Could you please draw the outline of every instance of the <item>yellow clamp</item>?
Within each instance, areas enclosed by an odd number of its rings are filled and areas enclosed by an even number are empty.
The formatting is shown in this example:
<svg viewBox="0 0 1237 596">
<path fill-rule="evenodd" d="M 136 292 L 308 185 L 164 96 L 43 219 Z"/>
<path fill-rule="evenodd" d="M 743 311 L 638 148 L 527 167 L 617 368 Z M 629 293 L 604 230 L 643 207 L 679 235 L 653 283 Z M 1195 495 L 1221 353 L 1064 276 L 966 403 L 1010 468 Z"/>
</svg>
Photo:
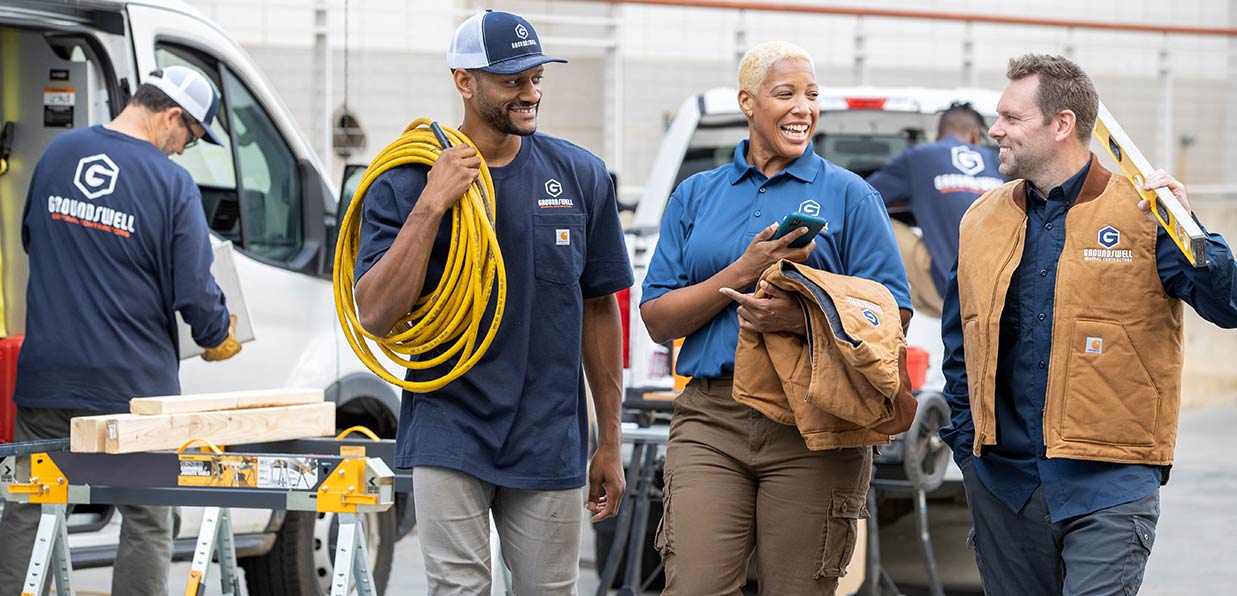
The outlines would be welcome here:
<svg viewBox="0 0 1237 596">
<path fill-rule="evenodd" d="M 29 495 L 29 503 L 34 504 L 68 504 L 68 481 L 63 473 L 47 453 L 37 453 L 30 456 L 31 460 L 30 481 L 26 483 L 9 483 L 8 488 L 10 493 Z"/>
<path fill-rule="evenodd" d="M 366 427 L 358 425 L 348 428 L 335 437 L 336 442 L 345 438 L 353 432 L 358 432 L 377 442 L 381 440 L 375 433 Z M 340 456 L 363 457 L 367 454 L 364 445 L 345 445 L 340 447 Z"/>
<path fill-rule="evenodd" d="M 376 505 L 379 498 L 377 494 L 368 494 L 365 489 L 365 480 L 367 465 L 367 459 L 363 457 L 350 457 L 343 460 L 321 483 L 317 501 L 318 512 L 355 513 L 357 505 Z"/>
<path fill-rule="evenodd" d="M 211 441 L 201 438 L 193 438 L 181 445 L 175 452 L 179 454 L 195 443 L 204 443 L 200 448 L 200 452 L 205 453 L 223 454 L 223 450 Z"/>
</svg>

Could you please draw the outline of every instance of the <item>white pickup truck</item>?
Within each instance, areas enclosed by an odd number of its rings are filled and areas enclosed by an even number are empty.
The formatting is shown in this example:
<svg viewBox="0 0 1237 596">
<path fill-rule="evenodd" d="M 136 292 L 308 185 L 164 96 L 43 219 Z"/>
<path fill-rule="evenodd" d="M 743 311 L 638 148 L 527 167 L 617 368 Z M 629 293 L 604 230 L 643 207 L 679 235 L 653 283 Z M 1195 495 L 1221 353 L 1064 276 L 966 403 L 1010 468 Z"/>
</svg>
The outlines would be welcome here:
<svg viewBox="0 0 1237 596">
<path fill-rule="evenodd" d="M 23 333 L 25 314 L 26 257 L 20 243 L 21 213 L 34 164 L 54 137 L 66 130 L 105 123 L 119 112 L 147 73 L 176 63 L 200 70 L 224 98 L 216 126 L 223 136 L 223 147 L 202 143 L 173 159 L 192 174 L 202 193 L 202 207 L 214 237 L 233 242 L 238 278 L 252 319 L 255 338 L 237 358 L 219 364 L 187 359 L 180 368 L 184 393 L 309 386 L 321 387 L 338 406 L 337 421 L 341 428 L 364 424 L 382 437 L 394 437 L 399 407 L 399 393 L 365 369 L 345 343 L 335 318 L 331 279 L 338 200 L 323 167 L 283 103 L 247 53 L 216 25 L 184 2 L 96 0 L 50 1 L 0 0 L 0 128 L 11 122 L 12 135 L 0 148 L 7 170 L 0 177 L 0 251 L 3 261 L 3 315 L 9 335 Z M 302 512 L 235 510 L 232 517 L 238 551 L 251 595 L 313 595 L 329 593 L 335 526 L 333 516 Z M 110 507 L 80 505 L 70 519 L 70 544 L 76 568 L 112 564 L 120 523 Z M 415 524 L 409 493 L 403 493 L 393 508 L 368 520 L 371 563 L 380 592 L 390 574 L 394 542 Z M 175 551 L 178 558 L 189 559 L 202 517 L 200 509 L 184 508 Z"/>
</svg>

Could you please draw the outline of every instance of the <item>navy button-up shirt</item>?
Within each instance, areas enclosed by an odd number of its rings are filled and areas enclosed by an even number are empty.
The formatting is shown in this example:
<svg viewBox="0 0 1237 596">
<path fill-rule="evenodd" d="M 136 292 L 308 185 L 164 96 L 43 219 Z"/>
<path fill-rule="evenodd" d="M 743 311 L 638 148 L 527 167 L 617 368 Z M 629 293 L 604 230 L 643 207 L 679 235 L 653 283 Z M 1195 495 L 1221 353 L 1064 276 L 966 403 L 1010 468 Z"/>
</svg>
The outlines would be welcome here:
<svg viewBox="0 0 1237 596">
<path fill-rule="evenodd" d="M 1011 280 L 1001 318 L 995 401 L 998 437 L 996 445 L 984 447 L 983 457 L 973 459 L 974 470 L 983 484 L 1012 510 L 1020 511 L 1037 488 L 1042 485 L 1052 523 L 1143 498 L 1155 491 L 1161 481 L 1161 467 L 1044 457 L 1043 414 L 1048 378 L 1057 266 L 1065 241 L 1065 221 L 1089 171 L 1089 164 L 1045 197 L 1027 183 L 1027 229 L 1022 259 Z M 1228 245 L 1219 235 L 1208 234 L 1207 268 L 1193 268 L 1163 229 L 1158 230 L 1156 245 L 1157 267 L 1166 294 L 1185 300 L 1203 317 L 1223 327 L 1237 327 L 1237 298 L 1233 282 L 1236 265 Z M 955 264 L 945 297 L 942 327 L 945 356 L 946 396 L 953 412 L 951 425 L 941 430 L 942 437 L 951 445 L 960 464 L 970 457 L 974 437 L 963 351 L 963 340 Z"/>
<path fill-rule="evenodd" d="M 747 139 L 737 145 L 732 163 L 688 177 L 671 195 L 664 213 L 658 242 L 643 283 L 641 301 L 646 302 L 674 290 L 705 281 L 738 259 L 758 232 L 793 212 L 802 212 L 822 218 L 828 223 L 815 239 L 816 248 L 805 263 L 812 268 L 878 281 L 889 290 L 900 308 L 911 309 L 904 267 L 881 196 L 859 176 L 816 155 L 811 145 L 783 171 L 769 178 L 746 161 Z M 737 302 L 733 303 L 685 340 L 676 363 L 676 373 L 693 377 L 712 378 L 732 376 L 738 336 Z"/>
</svg>

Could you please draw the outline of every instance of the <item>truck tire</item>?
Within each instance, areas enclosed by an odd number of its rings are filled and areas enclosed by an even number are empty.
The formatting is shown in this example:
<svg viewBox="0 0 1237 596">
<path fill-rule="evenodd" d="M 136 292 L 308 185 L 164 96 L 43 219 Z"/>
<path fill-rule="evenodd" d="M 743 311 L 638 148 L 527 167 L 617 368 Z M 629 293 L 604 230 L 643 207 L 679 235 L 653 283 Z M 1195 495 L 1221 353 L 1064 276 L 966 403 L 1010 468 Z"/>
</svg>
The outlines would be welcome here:
<svg viewBox="0 0 1237 596">
<path fill-rule="evenodd" d="M 248 593 L 252 596 L 329 596 L 333 560 L 338 530 L 335 514 L 329 513 L 289 511 L 277 535 L 277 539 L 270 552 L 263 556 L 242 558 L 239 563 L 244 570 Z M 395 506 L 384 512 L 366 514 L 366 527 L 370 561 L 377 594 L 383 594 L 387 586 L 392 566 L 394 546 L 397 539 L 398 518 Z"/>
</svg>

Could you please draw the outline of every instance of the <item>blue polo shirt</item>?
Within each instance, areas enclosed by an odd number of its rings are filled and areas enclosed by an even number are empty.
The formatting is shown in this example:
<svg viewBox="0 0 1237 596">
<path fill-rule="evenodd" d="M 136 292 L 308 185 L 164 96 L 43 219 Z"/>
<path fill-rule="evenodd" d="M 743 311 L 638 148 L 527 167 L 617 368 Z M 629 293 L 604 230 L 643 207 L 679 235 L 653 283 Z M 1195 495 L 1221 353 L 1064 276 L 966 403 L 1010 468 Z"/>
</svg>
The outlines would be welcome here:
<svg viewBox="0 0 1237 596">
<path fill-rule="evenodd" d="M 21 239 L 29 258 L 29 280 L 26 290 L 26 336 L 18 358 L 14 402 L 24 407 L 128 412 L 131 397 L 179 394 L 179 335 L 175 315 L 178 311 L 191 328 L 194 341 L 201 346 L 215 346 L 227 339 L 229 322 L 225 299 L 210 272 L 213 255 L 199 191 L 190 174 L 149 142 L 99 126 L 63 133 L 50 144 L 34 169 L 22 218 Z"/>
<path fill-rule="evenodd" d="M 1022 260 L 1013 275 L 1001 319 L 995 393 L 998 445 L 984 447 L 983 457 L 973 459 L 973 469 L 984 486 L 1014 512 L 1020 511 L 1037 488 L 1042 485 L 1052 523 L 1136 500 L 1153 493 L 1161 483 L 1161 467 L 1047 457 L 1043 437 L 1043 414 L 1048 378 L 1057 266 L 1065 240 L 1065 217 L 1077 198 L 1089 170 L 1089 164 L 1045 197 L 1027 183 L 1027 228 Z M 1237 326 L 1237 298 L 1233 282 L 1237 267 L 1228 246 L 1219 235 L 1208 234 L 1207 268 L 1193 268 L 1163 229 L 1158 230 L 1156 242 L 1157 269 L 1166 294 L 1186 301 L 1203 317 L 1223 327 Z M 940 434 L 952 446 L 959 465 L 971 457 L 974 434 L 965 367 L 962 328 L 955 269 L 945 297 L 942 318 L 944 354 L 945 393 L 952 409 L 952 422 Z"/>
<path fill-rule="evenodd" d="M 683 181 L 670 197 L 662 221 L 658 242 L 644 279 L 641 300 L 647 302 L 673 290 L 703 282 L 739 259 L 758 232 L 795 211 L 822 217 L 828 223 L 815 239 L 816 247 L 805 264 L 821 270 L 874 280 L 887 286 L 900 308 L 911 309 L 904 266 L 880 195 L 859 176 L 818 156 L 811 146 L 783 171 L 769 178 L 746 161 L 747 139 L 736 147 L 733 163 L 694 175 Z M 685 339 L 676 363 L 676 373 L 692 377 L 713 378 L 732 376 L 738 337 L 737 304 L 732 304 Z"/>
<path fill-rule="evenodd" d="M 943 296 L 950 268 L 956 259 L 961 219 L 972 203 L 985 192 L 1004 184 L 1004 179 L 998 170 L 999 161 L 987 148 L 970 145 L 951 135 L 938 142 L 913 146 L 903 151 L 885 166 L 866 179 L 879 192 L 887 205 L 908 204 L 918 226 L 922 230 L 924 244 L 931 258 L 931 274 L 938 293 Z"/>
<path fill-rule="evenodd" d="M 496 232 L 506 270 L 506 303 L 500 326 L 488 350 L 468 373 L 437 391 L 421 394 L 404 392 L 397 432 L 396 466 L 400 467 L 433 466 L 458 470 L 499 486 L 532 490 L 559 490 L 579 487 L 585 484 L 588 430 L 584 378 L 581 371 L 581 330 L 583 299 L 608 295 L 630 286 L 633 280 L 618 214 L 615 190 L 602 160 L 567 141 L 539 133 L 523 138 L 518 156 L 506 166 L 490 168 L 496 195 Z M 427 166 L 407 165 L 384 172 L 370 187 L 365 197 L 355 279 L 359 279 L 390 247 L 425 186 Z M 426 275 L 427 290 L 441 278 L 451 241 L 451 217 L 446 216 L 438 230 Z M 422 382 L 443 375 L 456 360 L 451 358 L 447 364 L 423 371 L 409 370 L 406 379 Z M 435 351 L 422 356 L 427 359 L 441 352 Z M 481 328 L 488 328 L 489 313 Z"/>
</svg>

